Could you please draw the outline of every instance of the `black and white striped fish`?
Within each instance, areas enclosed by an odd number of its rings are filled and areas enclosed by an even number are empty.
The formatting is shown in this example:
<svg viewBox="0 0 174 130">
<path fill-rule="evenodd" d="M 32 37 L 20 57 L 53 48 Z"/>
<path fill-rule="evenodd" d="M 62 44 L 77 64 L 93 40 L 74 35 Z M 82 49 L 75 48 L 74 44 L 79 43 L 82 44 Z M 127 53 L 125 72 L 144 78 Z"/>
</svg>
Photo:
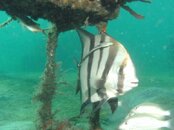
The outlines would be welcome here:
<svg viewBox="0 0 174 130">
<path fill-rule="evenodd" d="M 94 103 L 98 102 L 100 103 L 96 106 L 95 110 L 101 107 L 102 104 L 108 101 L 111 107 L 112 112 L 114 112 L 118 104 L 112 104 L 115 99 L 116 103 L 118 102 L 117 97 L 118 95 L 127 91 L 137 86 L 138 84 L 138 79 L 137 79 L 133 63 L 126 49 L 120 43 L 104 33 L 96 35 L 94 35 L 82 29 L 77 29 L 77 31 L 80 37 L 82 44 L 82 50 L 83 48 L 81 62 L 79 65 L 79 84 L 78 89 L 81 93 L 82 102 L 81 111 L 82 112 L 86 106 L 90 103 Z"/>
</svg>

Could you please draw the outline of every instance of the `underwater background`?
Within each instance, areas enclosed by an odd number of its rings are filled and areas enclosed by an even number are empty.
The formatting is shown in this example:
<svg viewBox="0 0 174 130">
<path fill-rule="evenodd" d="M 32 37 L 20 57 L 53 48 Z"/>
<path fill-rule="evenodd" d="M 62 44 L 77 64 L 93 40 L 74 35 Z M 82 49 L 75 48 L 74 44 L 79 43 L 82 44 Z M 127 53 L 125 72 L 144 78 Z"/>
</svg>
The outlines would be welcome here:
<svg viewBox="0 0 174 130">
<path fill-rule="evenodd" d="M 139 80 L 139 87 L 131 91 L 124 95 L 118 98 L 122 102 L 117 111 L 113 115 L 107 110 L 109 106 L 105 106 L 101 116 L 101 120 L 104 130 L 118 130 L 120 126 L 124 125 L 125 120 L 131 120 L 127 127 L 121 128 L 124 130 L 174 130 L 174 15 L 173 0 L 153 0 L 151 4 L 146 4 L 139 2 L 135 2 L 128 4 L 139 13 L 146 17 L 142 20 L 138 20 L 131 16 L 129 13 L 122 9 L 118 18 L 109 22 L 107 30 L 107 33 L 117 40 L 121 42 L 127 49 L 134 62 Z M 37 117 L 37 112 L 38 104 L 33 98 L 40 84 L 44 69 L 46 60 L 46 38 L 43 34 L 30 32 L 17 21 L 14 21 L 5 27 L 0 29 L 0 130 L 34 130 Z M 81 48 L 81 44 L 78 36 L 75 30 L 64 32 L 59 35 L 56 62 L 62 65 L 57 74 L 62 76 L 56 82 L 64 81 L 65 85 L 60 85 L 57 91 L 54 102 L 54 109 L 58 111 L 57 119 L 64 120 L 79 114 L 80 106 L 80 99 L 79 95 L 75 95 L 76 85 L 78 70 L 75 60 L 76 58 L 80 62 Z M 145 113 L 153 116 L 149 119 L 153 118 L 160 125 L 157 127 L 152 127 L 149 123 L 144 124 L 149 116 L 147 118 L 143 118 L 143 122 L 144 126 L 136 126 L 137 124 L 131 126 L 131 122 L 134 118 L 130 116 L 126 116 L 137 106 L 147 104 L 151 104 L 161 110 L 161 113 L 156 114 L 152 113 Z M 88 120 L 84 118 L 75 122 L 76 125 L 84 129 L 88 129 Z M 0 23 L 4 22 L 9 17 L 6 13 L 1 11 L 0 14 Z M 43 20 L 39 20 L 39 22 L 44 29 L 51 24 Z M 87 30 L 93 33 L 97 32 L 96 27 L 88 27 Z M 142 114 L 138 115 L 135 111 L 134 114 L 142 117 L 146 117 Z M 162 114 L 162 111 L 170 113 L 168 115 Z"/>
</svg>

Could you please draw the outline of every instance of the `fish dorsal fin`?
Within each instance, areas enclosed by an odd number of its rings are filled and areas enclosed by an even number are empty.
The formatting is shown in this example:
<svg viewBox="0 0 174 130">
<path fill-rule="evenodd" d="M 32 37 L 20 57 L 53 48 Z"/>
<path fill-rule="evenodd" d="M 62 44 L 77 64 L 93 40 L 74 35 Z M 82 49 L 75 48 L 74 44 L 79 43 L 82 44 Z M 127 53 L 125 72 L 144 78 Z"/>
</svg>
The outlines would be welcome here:
<svg viewBox="0 0 174 130">
<path fill-rule="evenodd" d="M 90 43 L 91 39 L 94 39 L 95 36 L 91 33 L 86 31 L 86 30 L 79 28 L 78 27 L 77 31 L 83 45 L 84 44 Z"/>
<path fill-rule="evenodd" d="M 95 35 L 93 35 L 93 34 L 88 32 L 85 30 L 81 29 L 77 29 L 78 34 L 80 38 L 82 46 L 82 51 L 83 53 L 82 58 L 90 52 L 90 50 L 94 48 L 95 40 Z"/>
</svg>

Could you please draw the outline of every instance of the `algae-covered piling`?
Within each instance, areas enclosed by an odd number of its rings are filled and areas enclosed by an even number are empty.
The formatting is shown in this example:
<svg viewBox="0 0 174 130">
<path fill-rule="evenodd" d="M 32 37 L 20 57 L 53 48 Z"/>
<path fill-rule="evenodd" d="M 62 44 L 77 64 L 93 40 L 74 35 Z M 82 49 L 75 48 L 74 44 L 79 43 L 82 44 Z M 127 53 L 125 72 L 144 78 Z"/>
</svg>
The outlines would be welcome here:
<svg viewBox="0 0 174 130">
<path fill-rule="evenodd" d="M 41 92 L 37 95 L 38 99 L 41 103 L 41 106 L 38 113 L 39 115 L 39 119 L 38 130 L 43 130 L 52 129 L 53 121 L 54 123 L 52 108 L 52 102 L 56 89 L 56 72 L 55 74 L 56 66 L 55 55 L 56 51 L 58 34 L 58 31 L 56 26 L 53 26 L 51 30 L 48 34 L 47 49 L 47 61 L 45 69 L 44 74 L 43 80 L 41 86 Z"/>
</svg>

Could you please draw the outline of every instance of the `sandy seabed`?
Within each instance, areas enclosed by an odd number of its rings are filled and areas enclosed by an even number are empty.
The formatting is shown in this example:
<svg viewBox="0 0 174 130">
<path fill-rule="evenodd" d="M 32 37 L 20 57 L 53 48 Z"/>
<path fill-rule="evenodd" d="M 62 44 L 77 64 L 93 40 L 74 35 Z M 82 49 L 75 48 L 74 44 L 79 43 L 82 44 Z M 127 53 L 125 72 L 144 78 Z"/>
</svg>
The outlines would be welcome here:
<svg viewBox="0 0 174 130">
<path fill-rule="evenodd" d="M 124 95 L 119 97 L 119 106 L 116 112 L 112 115 L 107 104 L 104 105 L 101 114 L 101 120 L 102 126 L 104 130 L 174 130 L 174 77 L 166 75 L 158 75 L 160 76 L 152 75 L 144 76 L 140 77 L 140 83 L 138 87 L 128 92 Z M 35 130 L 35 124 L 37 120 L 37 116 L 38 102 L 34 101 L 33 98 L 39 86 L 41 78 L 41 73 L 27 73 L 23 74 L 22 73 L 18 74 L 1 74 L 0 77 L 0 130 Z M 79 114 L 80 104 L 80 99 L 79 94 L 75 96 L 77 73 L 75 72 L 68 72 L 62 75 L 57 82 L 62 83 L 58 88 L 55 97 L 53 107 L 54 111 L 57 111 L 56 119 L 60 120 L 65 120 L 70 118 Z M 85 116 L 72 123 L 77 126 L 85 130 L 88 130 L 88 120 Z"/>
</svg>

